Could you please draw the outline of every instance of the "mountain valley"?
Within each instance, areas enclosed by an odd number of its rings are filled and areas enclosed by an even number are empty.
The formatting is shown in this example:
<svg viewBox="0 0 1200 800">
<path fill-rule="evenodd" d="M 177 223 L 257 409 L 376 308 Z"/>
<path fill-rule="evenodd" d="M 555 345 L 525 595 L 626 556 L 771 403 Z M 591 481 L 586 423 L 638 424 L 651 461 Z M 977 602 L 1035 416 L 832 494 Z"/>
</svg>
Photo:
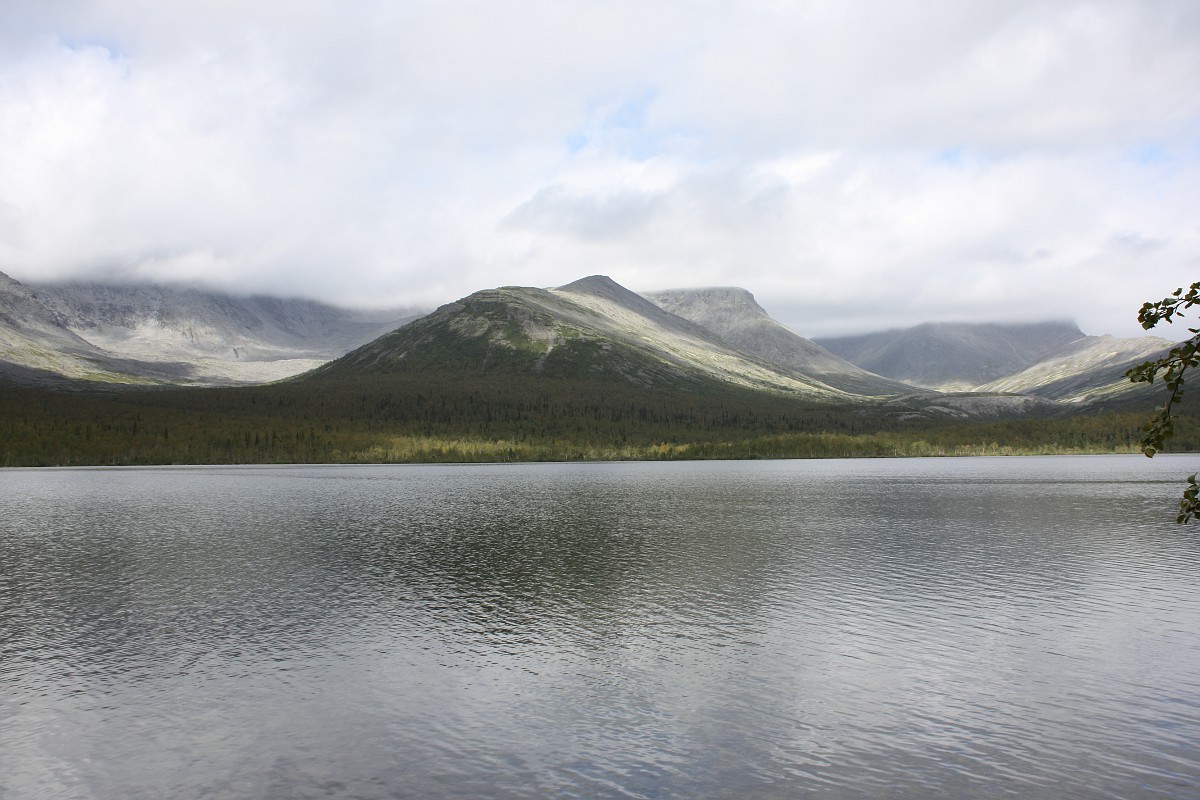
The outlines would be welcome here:
<svg viewBox="0 0 1200 800">
<path fill-rule="evenodd" d="M 769 316 L 749 291 L 735 287 L 676 289 L 639 295 L 599 275 L 554 288 L 505 287 L 480 291 L 425 316 L 415 309 L 372 311 L 339 308 L 313 301 L 260 296 L 239 297 L 191 288 L 144 285 L 69 284 L 26 286 L 0 273 L 0 379 L 12 385 L 205 386 L 262 384 L 314 371 L 324 375 L 363 371 L 465 368 L 527 370 L 540 374 L 628 380 L 648 387 L 706 381 L 833 401 L 932 396 L 941 393 L 1021 394 L 1070 403 L 1113 400 L 1138 391 L 1123 378 L 1124 370 L 1172 346 L 1169 340 L 1149 336 L 1131 339 L 1086 335 L 1073 324 L 930 323 L 907 329 L 816 340 L 801 337 Z"/>
<path fill-rule="evenodd" d="M 416 309 L 372 311 L 344 309 L 312 301 L 261 296 L 241 297 L 191 288 L 144 285 L 68 284 L 25 286 L 0 272 L 0 377 L 11 383 L 68 386 L 75 382 L 120 386 L 221 385 L 255 384 L 282 379 L 314 368 L 420 315 Z"/>
</svg>

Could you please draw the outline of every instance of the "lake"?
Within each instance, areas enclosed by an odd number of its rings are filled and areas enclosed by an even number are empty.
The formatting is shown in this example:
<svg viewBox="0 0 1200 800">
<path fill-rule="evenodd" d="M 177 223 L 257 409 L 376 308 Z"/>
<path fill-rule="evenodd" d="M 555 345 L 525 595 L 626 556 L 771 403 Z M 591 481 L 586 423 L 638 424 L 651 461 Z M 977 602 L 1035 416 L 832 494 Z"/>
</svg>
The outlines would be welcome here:
<svg viewBox="0 0 1200 800">
<path fill-rule="evenodd" d="M 736 798 L 851 797 L 1194 798 L 1200 795 L 1200 528 L 1173 524 L 1177 499 L 1200 456 L 1075 457 L 429 466 L 338 466 L 0 470 L 0 798 Z"/>
</svg>

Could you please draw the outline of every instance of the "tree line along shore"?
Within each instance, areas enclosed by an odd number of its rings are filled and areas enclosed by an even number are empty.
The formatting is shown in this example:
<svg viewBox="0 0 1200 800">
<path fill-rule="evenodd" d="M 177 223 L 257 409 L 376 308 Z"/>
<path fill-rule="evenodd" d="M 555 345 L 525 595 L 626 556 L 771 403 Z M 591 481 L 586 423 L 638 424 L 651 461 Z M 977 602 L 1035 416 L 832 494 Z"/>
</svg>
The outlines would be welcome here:
<svg viewBox="0 0 1200 800">
<path fill-rule="evenodd" d="M 631 384 L 488 376 L 475 379 L 456 374 L 410 382 L 389 378 L 290 382 L 252 387 L 121 392 L 67 392 L 28 388 L 0 388 L 0 466 L 39 466 L 296 463 L 408 463 L 596 460 L 807 458 L 1116 453 L 1140 453 L 1139 438 L 1151 404 L 994 420 L 958 419 L 893 404 L 829 404 L 714 386 L 688 391 L 650 391 Z M 1200 433 L 1186 404 L 1178 416 L 1173 451 L 1200 450 Z"/>
</svg>

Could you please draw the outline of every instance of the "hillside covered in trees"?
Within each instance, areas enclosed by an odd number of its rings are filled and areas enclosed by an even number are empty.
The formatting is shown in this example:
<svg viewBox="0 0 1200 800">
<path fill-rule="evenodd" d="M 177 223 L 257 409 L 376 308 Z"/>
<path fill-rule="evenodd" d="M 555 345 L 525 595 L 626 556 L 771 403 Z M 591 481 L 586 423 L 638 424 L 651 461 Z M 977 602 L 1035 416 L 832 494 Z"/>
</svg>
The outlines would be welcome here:
<svg viewBox="0 0 1200 800">
<path fill-rule="evenodd" d="M 60 392 L 29 388 L 0 389 L 0 466 L 262 463 L 363 463 L 688 458 L 756 458 L 1138 452 L 1137 438 L 1150 406 L 1066 415 L 1046 414 L 1016 418 L 968 419 L 925 401 L 877 403 L 872 405 L 807 402 L 713 385 L 694 391 L 651 391 L 627 384 L 486 375 L 471 380 L 454 372 L 413 381 L 388 376 L 304 381 L 246 388 L 186 389 L 116 393 Z M 1187 408 L 1180 418 L 1173 448 L 1187 451 L 1200 445 Z"/>
</svg>

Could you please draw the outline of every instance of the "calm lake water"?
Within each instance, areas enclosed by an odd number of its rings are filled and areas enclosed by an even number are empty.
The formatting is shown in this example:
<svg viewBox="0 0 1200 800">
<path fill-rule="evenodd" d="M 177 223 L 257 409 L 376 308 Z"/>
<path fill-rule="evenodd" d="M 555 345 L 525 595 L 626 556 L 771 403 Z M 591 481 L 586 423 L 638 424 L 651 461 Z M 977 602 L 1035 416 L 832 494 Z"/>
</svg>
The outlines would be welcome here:
<svg viewBox="0 0 1200 800">
<path fill-rule="evenodd" d="M 0 798 L 57 798 L 875 797 L 1190 798 L 1200 797 L 1200 528 L 1175 526 L 1172 510 L 1199 457 L 1039 458 L 441 466 L 0 470 Z"/>
</svg>

